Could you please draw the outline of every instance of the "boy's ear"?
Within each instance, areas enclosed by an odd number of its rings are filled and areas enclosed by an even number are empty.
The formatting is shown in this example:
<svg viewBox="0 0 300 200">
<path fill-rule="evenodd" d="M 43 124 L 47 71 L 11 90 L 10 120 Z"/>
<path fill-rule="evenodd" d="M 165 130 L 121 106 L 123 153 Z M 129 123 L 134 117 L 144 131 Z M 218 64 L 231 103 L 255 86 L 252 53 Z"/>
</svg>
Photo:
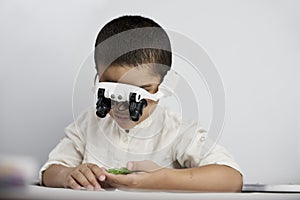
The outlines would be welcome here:
<svg viewBox="0 0 300 200">
<path fill-rule="evenodd" d="M 94 85 L 95 85 L 99 82 L 99 78 L 98 73 L 96 73 L 94 79 Z"/>
</svg>

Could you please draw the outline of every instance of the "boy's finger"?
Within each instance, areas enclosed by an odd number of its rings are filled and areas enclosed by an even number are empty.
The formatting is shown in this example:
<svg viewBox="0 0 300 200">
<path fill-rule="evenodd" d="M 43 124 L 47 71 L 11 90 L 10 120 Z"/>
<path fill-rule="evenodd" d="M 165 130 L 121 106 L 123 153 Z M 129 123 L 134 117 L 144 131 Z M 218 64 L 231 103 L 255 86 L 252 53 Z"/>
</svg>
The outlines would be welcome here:
<svg viewBox="0 0 300 200">
<path fill-rule="evenodd" d="M 107 182 L 114 187 L 128 187 L 135 185 L 134 176 L 135 178 L 136 174 L 131 174 L 125 175 L 119 174 L 117 175 L 108 173 L 106 176 L 107 178 Z"/>
<path fill-rule="evenodd" d="M 92 188 L 88 186 L 89 188 L 86 189 L 91 189 L 91 190 L 95 189 L 96 190 L 100 190 L 101 188 L 101 187 L 98 182 L 95 175 L 94 174 L 90 169 L 91 168 L 84 168 L 79 170 L 85 177 L 90 184 L 91 184 Z"/>
<path fill-rule="evenodd" d="M 98 166 L 93 164 L 89 164 L 88 166 L 93 173 L 94 173 L 95 177 L 97 177 L 98 180 L 103 181 L 104 181 L 106 177 L 105 178 L 105 174 L 104 176 L 105 169 L 101 168 Z"/>
<path fill-rule="evenodd" d="M 92 190 L 93 188 L 93 187 L 90 182 L 89 182 L 85 176 L 85 175 L 80 172 L 76 172 L 78 173 L 75 173 L 71 175 L 73 179 L 77 182 L 83 187 L 89 190 Z"/>
<path fill-rule="evenodd" d="M 69 188 L 78 190 L 82 187 L 73 179 L 74 178 L 70 176 L 69 178 L 68 176 L 68 178 L 65 185 L 64 186 L 65 188 Z"/>
<path fill-rule="evenodd" d="M 116 184 L 120 184 L 119 178 L 121 178 L 119 177 L 124 175 L 117 175 L 106 172 L 105 173 L 106 179 L 109 183 L 110 184 L 112 185 L 112 183 L 114 187 L 115 185 Z"/>
</svg>

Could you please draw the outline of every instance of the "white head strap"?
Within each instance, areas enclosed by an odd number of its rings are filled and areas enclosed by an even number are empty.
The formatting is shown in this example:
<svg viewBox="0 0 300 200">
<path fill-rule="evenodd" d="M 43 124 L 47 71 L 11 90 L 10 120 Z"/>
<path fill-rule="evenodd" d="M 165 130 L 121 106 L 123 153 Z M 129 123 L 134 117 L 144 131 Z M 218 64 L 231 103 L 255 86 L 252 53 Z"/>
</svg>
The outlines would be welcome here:
<svg viewBox="0 0 300 200">
<path fill-rule="evenodd" d="M 180 77 L 179 76 L 176 71 L 170 70 L 169 70 L 165 76 L 162 83 L 159 85 L 158 90 L 156 93 L 152 94 L 148 92 L 144 89 L 139 87 L 127 84 L 110 82 L 99 82 L 96 88 L 96 95 L 99 88 L 104 89 L 105 89 L 104 95 L 106 98 L 110 98 L 112 100 L 119 102 L 129 101 L 130 94 L 132 93 L 136 93 L 136 102 L 138 102 L 142 99 L 148 99 L 156 101 L 162 98 L 163 97 L 171 96 L 173 94 L 178 82 Z"/>
</svg>

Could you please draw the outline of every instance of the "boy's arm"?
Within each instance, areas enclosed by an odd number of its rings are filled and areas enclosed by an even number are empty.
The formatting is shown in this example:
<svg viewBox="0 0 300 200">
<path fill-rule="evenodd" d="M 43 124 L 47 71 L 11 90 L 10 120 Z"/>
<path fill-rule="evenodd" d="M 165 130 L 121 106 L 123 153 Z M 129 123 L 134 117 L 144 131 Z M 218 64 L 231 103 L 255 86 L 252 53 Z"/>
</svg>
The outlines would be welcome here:
<svg viewBox="0 0 300 200">
<path fill-rule="evenodd" d="M 242 180 L 242 175 L 236 170 L 230 167 L 223 165 L 219 165 L 213 164 L 204 166 L 186 169 L 169 169 L 165 168 L 155 171 L 148 173 L 139 173 L 127 175 L 118 175 L 106 174 L 106 178 L 110 185 L 119 188 L 137 188 L 144 189 L 167 190 L 182 190 L 210 192 L 240 192 L 242 188 L 243 181 Z"/>
<path fill-rule="evenodd" d="M 230 167 L 223 165 L 210 165 L 193 168 L 185 169 L 165 169 L 158 171 L 153 176 L 157 178 L 156 184 L 160 184 L 160 187 L 166 187 L 166 189 L 202 191 L 205 192 L 240 192 L 242 188 L 242 177 L 240 173 L 236 170 Z"/>
<path fill-rule="evenodd" d="M 89 190 L 99 190 L 102 188 L 100 184 L 105 178 L 104 174 L 104 170 L 98 166 L 90 163 L 85 163 L 87 164 L 82 164 L 76 167 L 68 167 L 61 165 L 56 164 L 52 165 L 47 169 L 43 172 L 42 181 L 43 185 L 50 187 L 63 187 L 67 188 L 78 189 L 85 188 Z"/>
<path fill-rule="evenodd" d="M 42 184 L 49 187 L 65 187 L 65 185 L 64 184 L 66 175 L 71 168 L 61 165 L 59 165 L 55 164 L 50 166 L 43 172 L 42 179 Z"/>
</svg>

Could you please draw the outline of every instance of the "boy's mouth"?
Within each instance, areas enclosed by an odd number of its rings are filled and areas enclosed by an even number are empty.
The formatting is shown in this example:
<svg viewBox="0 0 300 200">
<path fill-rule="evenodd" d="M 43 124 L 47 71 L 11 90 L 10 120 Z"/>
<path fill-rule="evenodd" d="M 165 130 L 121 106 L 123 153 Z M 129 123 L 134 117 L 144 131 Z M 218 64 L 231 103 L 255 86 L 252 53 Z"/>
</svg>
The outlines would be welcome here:
<svg viewBox="0 0 300 200">
<path fill-rule="evenodd" d="M 130 120 L 129 115 L 117 113 L 113 113 L 114 117 L 121 120 L 129 120 L 129 118 Z"/>
</svg>

